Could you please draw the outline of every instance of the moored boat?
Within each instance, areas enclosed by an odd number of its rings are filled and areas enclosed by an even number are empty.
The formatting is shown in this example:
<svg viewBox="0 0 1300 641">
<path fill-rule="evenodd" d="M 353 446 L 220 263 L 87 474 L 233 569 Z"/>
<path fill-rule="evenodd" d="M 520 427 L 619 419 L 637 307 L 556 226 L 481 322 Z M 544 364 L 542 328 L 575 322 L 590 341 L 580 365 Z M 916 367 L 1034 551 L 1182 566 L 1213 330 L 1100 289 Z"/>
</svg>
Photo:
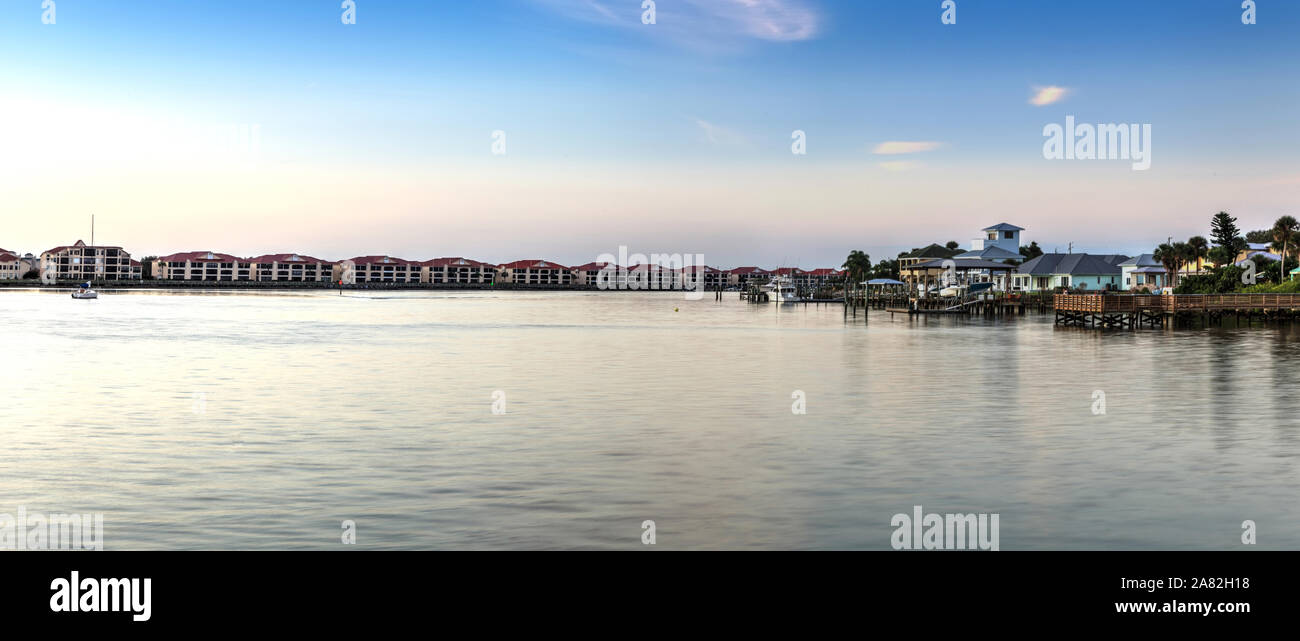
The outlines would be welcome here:
<svg viewBox="0 0 1300 641">
<path fill-rule="evenodd" d="M 89 282 L 81 284 L 77 292 L 73 292 L 70 296 L 74 299 L 97 299 L 98 295 L 91 287 Z"/>
</svg>

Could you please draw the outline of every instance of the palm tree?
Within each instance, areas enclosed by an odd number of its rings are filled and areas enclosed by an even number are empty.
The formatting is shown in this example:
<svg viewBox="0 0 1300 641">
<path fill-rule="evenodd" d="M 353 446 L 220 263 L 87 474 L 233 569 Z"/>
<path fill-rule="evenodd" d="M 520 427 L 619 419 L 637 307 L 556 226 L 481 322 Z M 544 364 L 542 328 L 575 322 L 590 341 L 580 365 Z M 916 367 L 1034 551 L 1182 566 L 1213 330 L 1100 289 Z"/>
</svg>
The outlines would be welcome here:
<svg viewBox="0 0 1300 641">
<path fill-rule="evenodd" d="M 1156 248 L 1153 254 L 1153 258 L 1164 266 L 1166 273 L 1166 286 L 1173 286 L 1172 279 L 1176 276 L 1178 265 L 1178 260 L 1177 252 L 1174 246 L 1167 243 L 1163 243 Z"/>
<path fill-rule="evenodd" d="M 871 268 L 871 263 L 869 255 L 860 250 L 852 250 L 849 254 L 845 262 L 841 267 L 847 271 L 846 277 L 845 292 L 847 293 L 851 286 L 854 290 L 870 272 Z"/>
<path fill-rule="evenodd" d="M 1281 264 L 1279 273 L 1280 277 L 1279 282 L 1285 279 L 1287 273 L 1285 268 L 1289 247 L 1295 244 L 1298 232 L 1300 232 L 1300 225 L 1295 218 L 1289 215 L 1285 215 L 1277 219 L 1271 231 L 1273 240 L 1272 249 L 1281 249 Z"/>
<path fill-rule="evenodd" d="M 1197 265 L 1198 271 L 1203 261 L 1209 257 L 1209 243 L 1206 238 L 1198 235 L 1191 237 L 1186 244 L 1192 249 L 1191 261 Z"/>
<path fill-rule="evenodd" d="M 846 269 L 850 278 L 856 283 L 861 281 L 871 271 L 871 263 L 869 255 L 860 250 L 853 250 L 849 254 L 842 268 Z"/>
<path fill-rule="evenodd" d="M 1181 280 L 1181 272 L 1193 259 L 1194 252 L 1189 243 L 1183 242 L 1175 242 L 1173 246 L 1178 263 L 1179 275 L 1179 280 Z"/>
</svg>

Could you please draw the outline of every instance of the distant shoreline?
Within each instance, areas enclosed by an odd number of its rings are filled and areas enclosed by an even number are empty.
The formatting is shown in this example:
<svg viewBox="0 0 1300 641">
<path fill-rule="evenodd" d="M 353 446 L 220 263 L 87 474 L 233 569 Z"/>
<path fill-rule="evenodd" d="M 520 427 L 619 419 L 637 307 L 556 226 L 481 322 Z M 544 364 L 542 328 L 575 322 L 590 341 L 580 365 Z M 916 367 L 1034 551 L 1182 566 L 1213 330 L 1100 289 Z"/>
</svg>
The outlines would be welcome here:
<svg viewBox="0 0 1300 641">
<path fill-rule="evenodd" d="M 150 280 L 146 281 L 107 281 L 93 284 L 93 288 L 99 291 L 164 290 L 280 291 L 388 291 L 575 291 L 644 292 L 650 291 L 677 292 L 688 291 L 681 289 L 603 289 L 593 285 L 539 285 L 500 283 L 494 285 L 474 284 L 384 283 L 367 283 L 341 286 L 337 284 L 308 282 L 211 281 L 174 281 Z M 45 285 L 33 280 L 0 281 L 0 290 L 64 291 L 78 289 L 79 282 L 63 282 L 52 285 Z"/>
</svg>

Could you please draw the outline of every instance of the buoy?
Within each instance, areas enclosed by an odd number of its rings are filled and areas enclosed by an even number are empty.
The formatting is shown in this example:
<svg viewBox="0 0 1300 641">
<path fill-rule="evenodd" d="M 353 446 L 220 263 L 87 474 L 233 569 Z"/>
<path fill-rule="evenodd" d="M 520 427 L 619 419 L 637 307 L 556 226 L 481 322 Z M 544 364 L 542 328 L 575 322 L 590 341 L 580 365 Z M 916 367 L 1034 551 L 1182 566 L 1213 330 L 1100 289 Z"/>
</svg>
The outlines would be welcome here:
<svg viewBox="0 0 1300 641">
<path fill-rule="evenodd" d="M 675 312 L 678 312 L 679 310 L 676 306 L 674 309 Z"/>
</svg>

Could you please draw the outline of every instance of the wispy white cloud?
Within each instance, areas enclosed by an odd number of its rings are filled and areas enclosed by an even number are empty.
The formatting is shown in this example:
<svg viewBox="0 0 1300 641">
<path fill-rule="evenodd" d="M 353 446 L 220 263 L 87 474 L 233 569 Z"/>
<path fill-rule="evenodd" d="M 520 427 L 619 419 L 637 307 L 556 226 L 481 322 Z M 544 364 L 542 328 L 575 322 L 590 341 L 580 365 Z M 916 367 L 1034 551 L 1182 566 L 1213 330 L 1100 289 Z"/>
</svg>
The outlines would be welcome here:
<svg viewBox="0 0 1300 641">
<path fill-rule="evenodd" d="M 657 3 L 655 24 L 643 25 L 641 3 L 631 1 L 616 3 L 610 0 L 531 0 L 536 4 L 570 18 L 592 23 L 640 30 L 646 37 L 662 37 L 678 45 L 693 49 L 726 50 L 738 48 L 746 42 L 761 41 L 787 42 L 809 40 L 820 32 L 821 16 L 808 0 L 677 0 L 673 2 L 661 1 Z"/>
<path fill-rule="evenodd" d="M 696 118 L 695 123 L 703 133 L 706 139 L 711 143 L 721 145 L 733 145 L 745 143 L 745 138 L 739 133 L 700 118 Z"/>
<path fill-rule="evenodd" d="M 874 149 L 872 153 L 882 155 L 888 155 L 907 154 L 924 152 L 933 150 L 941 147 L 943 143 L 935 141 L 886 141 L 879 143 Z"/>
<path fill-rule="evenodd" d="M 1029 103 L 1036 106 L 1043 106 L 1055 103 L 1066 97 L 1071 92 L 1068 88 L 1053 86 L 1034 87 L 1035 94 L 1030 98 Z"/>
</svg>

